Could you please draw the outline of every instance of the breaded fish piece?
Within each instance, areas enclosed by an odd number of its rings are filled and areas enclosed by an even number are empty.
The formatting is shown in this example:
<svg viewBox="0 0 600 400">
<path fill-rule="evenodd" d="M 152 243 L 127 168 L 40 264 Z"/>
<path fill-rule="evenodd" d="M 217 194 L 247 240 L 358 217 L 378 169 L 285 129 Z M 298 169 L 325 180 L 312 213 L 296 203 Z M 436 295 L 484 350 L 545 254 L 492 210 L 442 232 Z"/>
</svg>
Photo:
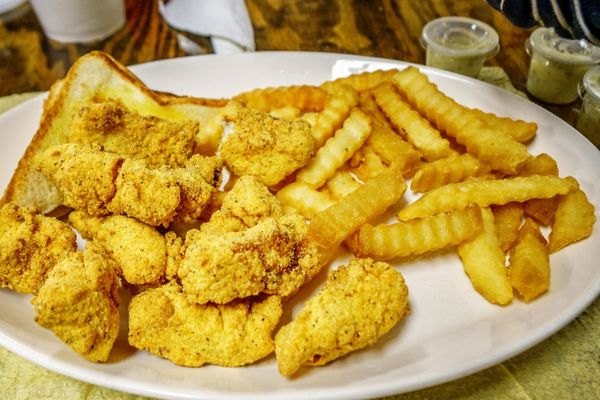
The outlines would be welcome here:
<svg viewBox="0 0 600 400">
<path fill-rule="evenodd" d="M 318 366 L 326 364 L 350 352 L 371 345 L 398 323 L 407 312 L 408 290 L 401 274 L 388 264 L 367 259 L 352 259 L 348 266 L 341 266 L 329 275 L 324 287 L 317 295 L 310 299 L 290 323 L 281 328 L 275 338 L 275 349 L 279 372 L 286 377 L 291 377 L 303 366 Z"/>
<path fill-rule="evenodd" d="M 212 214 L 209 222 L 202 224 L 200 228 L 202 232 L 235 232 L 255 226 L 258 222 L 265 218 L 272 217 L 279 217 L 283 216 L 283 211 L 281 205 L 278 200 L 269 190 L 266 186 L 261 183 L 253 176 L 247 175 L 239 178 L 235 183 L 233 187 L 225 196 L 220 209 Z"/>
<path fill-rule="evenodd" d="M 170 360 L 179 365 L 191 367 L 198 367 L 204 364 L 213 364 L 231 367 L 240 366 L 252 363 L 263 358 L 272 352 L 274 347 L 272 334 L 282 314 L 281 299 L 277 296 L 270 296 L 220 305 L 210 304 L 204 305 L 192 304 L 174 281 L 160 287 L 147 290 L 133 297 L 129 306 L 129 343 L 136 348 L 147 350 L 151 353 Z"/>
<path fill-rule="evenodd" d="M 98 143 L 106 151 L 145 160 L 148 166 L 153 168 L 165 165 L 173 167 L 178 166 L 183 166 L 193 153 L 195 137 L 199 130 L 199 122 L 191 120 L 176 122 L 149 115 L 143 115 L 130 111 L 121 100 L 114 99 L 106 99 L 102 101 L 95 100 L 84 105 L 74 117 L 68 132 L 67 142 L 72 143 L 87 144 Z"/>
<path fill-rule="evenodd" d="M 307 237 L 307 227 L 303 217 L 296 215 L 289 215 L 278 218 L 268 218 L 261 221 L 251 228 L 237 232 L 201 232 L 193 229 L 187 233 L 184 245 L 185 249 L 178 273 L 184 291 L 192 301 L 202 304 L 209 302 L 224 304 L 238 298 L 244 298 L 262 293 L 289 296 L 315 274 L 320 265 L 316 245 Z"/>
<path fill-rule="evenodd" d="M 0 287 L 6 287 L 22 293 L 35 294 L 43 283 L 49 271 L 61 260 L 77 250 L 76 234 L 68 225 L 54 218 L 44 216 L 31 208 L 20 207 L 7 202 L 0 210 Z"/>
<path fill-rule="evenodd" d="M 216 157 L 206 157 L 195 155 L 186 162 L 184 167 L 173 168 L 163 167 L 153 169 L 148 167 L 144 161 L 102 151 L 97 148 L 74 144 L 64 144 L 49 148 L 36 159 L 37 168 L 62 192 L 64 205 L 86 212 L 91 215 L 102 216 L 110 213 L 129 216 L 153 226 L 167 226 L 175 220 L 186 222 L 198 218 L 216 186 L 220 183 L 221 161 Z"/>
<path fill-rule="evenodd" d="M 97 217 L 91 216 L 81 211 L 74 211 L 69 214 L 68 221 L 85 238 L 93 241 L 112 262 L 118 275 L 131 285 L 156 285 L 165 280 L 168 256 L 172 255 L 170 250 L 174 241 L 181 240 L 172 232 L 168 232 L 164 235 L 152 227 L 129 217 L 116 215 L 104 217 Z M 176 247 L 173 252 L 177 255 L 180 248 Z"/>
<path fill-rule="evenodd" d="M 268 186 L 272 186 L 282 181 L 294 171 L 306 165 L 310 160 L 314 152 L 314 140 L 310 132 L 311 128 L 308 122 L 301 120 L 289 121 L 275 118 L 265 113 L 248 109 L 239 112 L 233 120 L 233 131 L 223 142 L 220 149 L 221 156 L 225 164 L 238 176 L 249 175 L 255 176 L 260 182 Z"/>
<path fill-rule="evenodd" d="M 94 251 L 91 245 L 84 253 L 76 252 L 61 260 L 48 275 L 47 279 L 32 302 L 35 309 L 35 322 L 50 330 L 75 351 L 90 361 L 99 362 L 107 361 L 118 334 L 120 321 L 118 307 L 118 278 L 113 270 L 103 257 Z"/>
</svg>

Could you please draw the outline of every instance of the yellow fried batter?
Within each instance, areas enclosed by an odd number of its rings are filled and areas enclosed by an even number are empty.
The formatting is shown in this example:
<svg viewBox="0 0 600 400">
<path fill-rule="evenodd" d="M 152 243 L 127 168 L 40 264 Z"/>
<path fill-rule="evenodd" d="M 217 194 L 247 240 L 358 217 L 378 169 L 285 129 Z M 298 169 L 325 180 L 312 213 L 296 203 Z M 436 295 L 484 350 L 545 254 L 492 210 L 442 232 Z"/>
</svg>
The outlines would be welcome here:
<svg viewBox="0 0 600 400">
<path fill-rule="evenodd" d="M 114 99 L 101 102 L 91 102 L 85 105 L 74 118 L 69 130 L 67 142 L 85 144 L 96 143 L 101 145 L 106 151 L 145 160 L 150 167 L 158 167 L 163 165 L 174 166 L 182 166 L 192 155 L 195 136 L 199 129 L 198 123 L 194 121 L 173 122 L 152 116 L 145 116 L 131 112 L 122 102 Z"/>
<path fill-rule="evenodd" d="M 310 124 L 302 120 L 287 121 L 278 119 L 262 112 L 247 109 L 240 112 L 233 121 L 234 126 L 233 133 L 226 138 L 221 146 L 221 155 L 226 165 L 238 176 L 249 175 L 257 177 L 259 181 L 268 186 L 273 186 L 280 182 L 294 171 L 308 163 L 314 151 L 314 140 L 310 132 Z"/>
<path fill-rule="evenodd" d="M 408 291 L 401 274 L 388 264 L 367 259 L 351 259 L 349 266 L 342 266 L 330 274 L 324 288 L 315 296 L 308 301 L 292 322 L 282 327 L 275 337 L 276 351 L 279 372 L 289 378 L 302 366 L 316 366 L 323 365 L 352 351 L 371 345 L 398 323 L 407 312 Z"/>
<path fill-rule="evenodd" d="M 85 238 L 93 240 L 114 263 L 118 274 L 128 283 L 134 285 L 141 285 L 158 284 L 164 279 L 167 262 L 167 249 L 165 236 L 148 225 L 131 218 L 124 216 L 93 217 L 81 211 L 74 211 L 69 214 L 69 221 Z"/>
<path fill-rule="evenodd" d="M 76 238 L 75 234 L 69 226 L 56 219 L 44 216 L 29 208 L 23 208 L 9 203 L 0 208 L 0 287 L 7 287 L 22 293 L 35 294 L 46 279 L 47 274 L 57 262 L 66 257 L 77 249 Z"/>
<path fill-rule="evenodd" d="M 129 307 L 129 343 L 136 348 L 147 350 L 151 353 L 166 358 L 179 365 L 197 367 L 207 363 L 231 367 L 240 366 L 254 362 L 270 354 L 273 350 L 272 334 L 282 314 L 281 299 L 277 296 L 269 296 L 263 299 L 239 301 L 223 305 L 208 304 L 200 305 L 190 303 L 179 287 L 174 281 L 163 286 L 145 291 L 133 297 Z"/>
<path fill-rule="evenodd" d="M 118 293 L 118 280 L 116 274 L 102 256 L 89 249 L 83 253 L 76 252 L 59 262 L 49 274 L 47 279 L 32 302 L 35 308 L 35 322 L 50 330 L 79 354 L 91 361 L 98 362 L 107 361 L 119 330 Z"/>
<path fill-rule="evenodd" d="M 167 226 L 176 219 L 185 222 L 198 218 L 220 180 L 221 161 L 217 158 L 195 155 L 186 162 L 184 167 L 170 168 L 165 166 L 155 169 L 149 168 L 143 160 L 128 158 L 89 147 L 73 144 L 66 144 L 52 147 L 39 156 L 36 161 L 39 170 L 47 176 L 62 192 L 65 205 L 88 213 L 92 215 L 123 214 L 134 218 L 153 226 Z"/>
<path fill-rule="evenodd" d="M 201 226 L 201 232 L 236 232 L 254 226 L 261 220 L 268 217 L 279 217 L 283 215 L 282 207 L 276 197 L 269 191 L 267 187 L 260 183 L 255 177 L 247 175 L 239 178 L 231 190 L 225 195 L 221 208 L 212 215 L 210 221 Z"/>
<path fill-rule="evenodd" d="M 268 218 L 261 221 L 251 228 L 237 232 L 211 232 L 203 233 L 197 230 L 188 231 L 185 242 L 185 251 L 178 273 L 184 291 L 191 300 L 200 304 L 211 302 L 223 304 L 233 300 L 263 293 L 287 296 L 295 292 L 306 280 L 311 278 L 319 267 L 319 263 L 316 245 L 307 238 L 307 226 L 302 216 L 290 215 L 279 218 Z"/>
</svg>

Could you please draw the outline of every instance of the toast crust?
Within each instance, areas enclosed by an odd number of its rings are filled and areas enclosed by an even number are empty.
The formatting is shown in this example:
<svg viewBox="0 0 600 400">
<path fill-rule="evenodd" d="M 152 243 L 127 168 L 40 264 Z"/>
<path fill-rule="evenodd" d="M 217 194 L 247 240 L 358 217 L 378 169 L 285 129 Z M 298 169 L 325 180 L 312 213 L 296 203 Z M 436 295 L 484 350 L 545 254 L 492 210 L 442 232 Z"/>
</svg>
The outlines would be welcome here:
<svg viewBox="0 0 600 400">
<path fill-rule="evenodd" d="M 227 99 L 214 99 L 175 95 L 170 93 L 153 91 L 124 66 L 109 55 L 99 51 L 93 51 L 77 60 L 70 69 L 65 78 L 57 82 L 51 87 L 48 97 L 45 101 L 42 117 L 38 128 L 20 161 L 0 201 L 0 206 L 9 202 L 22 206 L 33 207 L 44 213 L 50 212 L 61 204 L 62 197 L 59 191 L 39 172 L 34 169 L 34 157 L 51 146 L 67 142 L 68 128 L 74 115 L 82 105 L 91 100 L 119 99 L 133 111 L 145 115 L 152 115 L 169 120 L 196 120 L 202 125 L 227 103 Z"/>
</svg>

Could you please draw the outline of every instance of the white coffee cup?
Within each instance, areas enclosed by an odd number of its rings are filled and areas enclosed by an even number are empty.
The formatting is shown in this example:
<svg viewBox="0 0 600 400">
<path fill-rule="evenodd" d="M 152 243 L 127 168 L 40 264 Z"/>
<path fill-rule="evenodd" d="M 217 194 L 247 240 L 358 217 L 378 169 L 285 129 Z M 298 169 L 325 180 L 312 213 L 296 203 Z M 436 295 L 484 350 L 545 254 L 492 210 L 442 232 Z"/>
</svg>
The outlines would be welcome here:
<svg viewBox="0 0 600 400">
<path fill-rule="evenodd" d="M 65 43 L 81 43 L 102 40 L 119 30 L 125 24 L 125 11 L 124 0 L 30 0 L 31 4 L 46 35 L 51 39 Z"/>
</svg>

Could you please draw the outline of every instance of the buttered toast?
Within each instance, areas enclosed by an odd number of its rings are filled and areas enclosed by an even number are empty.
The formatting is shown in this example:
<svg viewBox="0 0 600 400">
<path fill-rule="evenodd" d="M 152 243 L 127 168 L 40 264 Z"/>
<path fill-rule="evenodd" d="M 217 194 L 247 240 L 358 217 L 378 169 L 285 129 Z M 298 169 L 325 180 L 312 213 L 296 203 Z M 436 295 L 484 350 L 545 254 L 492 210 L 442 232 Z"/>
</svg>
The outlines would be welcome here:
<svg viewBox="0 0 600 400">
<path fill-rule="evenodd" d="M 94 142 L 99 138 L 107 150 L 117 153 L 126 154 L 151 147 L 149 143 L 162 143 L 167 136 L 171 141 L 181 132 L 192 138 L 189 148 L 185 148 L 185 141 L 180 139 L 177 145 L 183 153 L 193 151 L 193 136 L 198 134 L 200 128 L 226 104 L 227 100 L 197 98 L 152 91 L 125 67 L 105 53 L 94 51 L 80 58 L 70 69 L 66 77 L 53 85 L 45 102 L 43 115 L 38 129 L 21 159 L 1 200 L 0 205 L 10 202 L 22 206 L 33 207 L 44 213 L 49 213 L 63 203 L 60 191 L 32 166 L 35 156 L 51 146 L 72 142 Z M 156 139 L 151 138 L 152 132 L 163 136 Z M 162 148 L 156 148 L 156 152 L 162 152 Z M 98 109 L 90 108 L 91 103 Z M 105 135 L 106 131 L 110 131 L 111 135 Z M 122 134 L 131 135 L 126 138 Z"/>
</svg>

